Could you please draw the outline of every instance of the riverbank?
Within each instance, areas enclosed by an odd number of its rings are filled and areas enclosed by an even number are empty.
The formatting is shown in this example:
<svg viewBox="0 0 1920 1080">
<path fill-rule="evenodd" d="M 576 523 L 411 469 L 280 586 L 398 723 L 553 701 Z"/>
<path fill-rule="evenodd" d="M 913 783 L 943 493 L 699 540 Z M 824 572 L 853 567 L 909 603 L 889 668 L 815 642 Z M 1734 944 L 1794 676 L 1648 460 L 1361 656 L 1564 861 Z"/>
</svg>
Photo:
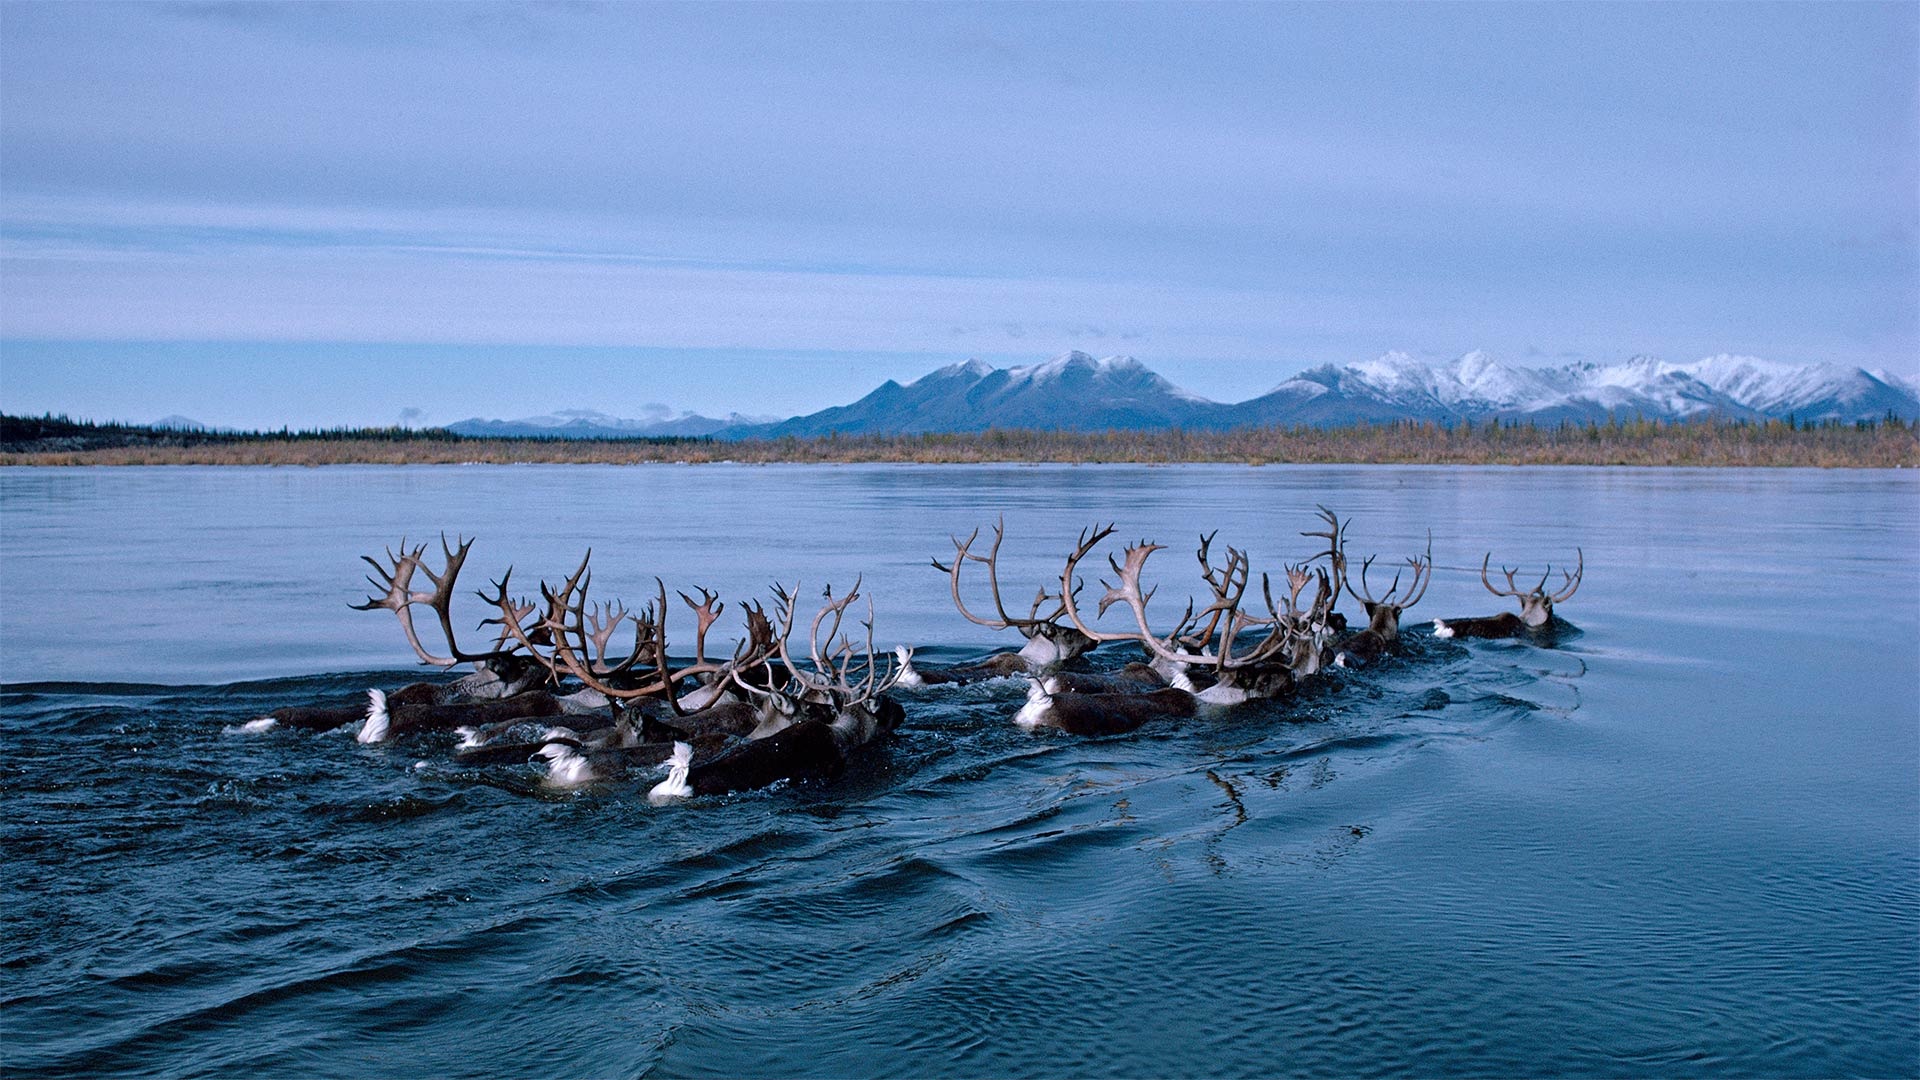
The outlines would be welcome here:
<svg viewBox="0 0 1920 1080">
<path fill-rule="evenodd" d="M 108 446 L 74 437 L 13 441 L 0 447 L 0 466 L 136 465 L 540 464 L 761 463 L 1213 463 L 1578 465 L 1881 468 L 1920 466 L 1920 435 L 1905 425 L 1791 427 L 1785 424 L 1698 423 L 1673 425 L 1638 421 L 1619 424 L 1541 428 L 1527 425 L 1454 427 L 1409 424 L 1338 429 L 1252 429 L 1228 432 L 1126 432 L 1080 433 L 1026 431 L 730 441 L 704 439 L 633 440 L 482 439 L 413 433 L 408 436 L 301 433 L 226 435 L 158 431 L 137 439 L 119 432 Z"/>
</svg>

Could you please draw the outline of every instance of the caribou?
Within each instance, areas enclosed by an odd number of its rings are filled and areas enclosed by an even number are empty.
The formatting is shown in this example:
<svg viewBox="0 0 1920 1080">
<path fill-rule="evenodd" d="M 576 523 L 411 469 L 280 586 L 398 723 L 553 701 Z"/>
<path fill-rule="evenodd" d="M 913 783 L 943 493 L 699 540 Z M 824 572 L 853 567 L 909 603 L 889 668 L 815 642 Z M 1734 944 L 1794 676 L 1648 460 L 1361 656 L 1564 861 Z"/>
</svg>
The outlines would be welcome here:
<svg viewBox="0 0 1920 1080">
<path fill-rule="evenodd" d="M 444 669 L 468 664 L 473 671 L 456 679 L 369 692 L 367 706 L 288 707 L 249 725 L 323 729 L 359 722 L 356 738 L 368 744 L 448 732 L 459 738 L 453 758 L 464 765 L 538 763 L 548 784 L 569 788 L 663 769 L 668 775 L 648 792 L 654 803 L 840 775 L 862 748 L 892 734 L 906 719 L 894 689 L 1012 675 L 1026 676 L 1028 690 L 1013 719 L 1017 725 L 1087 736 L 1112 735 L 1290 692 L 1304 680 L 1401 650 L 1401 616 L 1425 596 L 1433 576 L 1432 536 L 1376 597 L 1368 575 L 1377 556 L 1362 560 L 1356 588 L 1346 554 L 1347 523 L 1324 506 L 1317 509 L 1325 527 L 1300 533 L 1325 545 L 1300 564 L 1283 564 L 1284 585 L 1255 572 L 1247 551 L 1228 545 L 1216 556 L 1215 533 L 1201 534 L 1195 554 L 1205 591 L 1170 622 L 1148 611 L 1159 586 L 1142 583 L 1148 561 L 1165 546 L 1142 540 L 1108 552 L 1098 602 L 1083 603 L 1081 569 L 1118 531 L 1112 523 L 1082 529 L 1056 580 L 1040 587 L 1024 619 L 1011 615 L 1001 596 L 998 559 L 1007 534 L 1000 519 L 983 551 L 978 530 L 960 540 L 950 564 L 938 562 L 960 615 L 978 626 L 1019 632 L 1027 644 L 978 664 L 921 672 L 904 646 L 889 656 L 875 648 L 873 602 L 867 597 L 863 621 L 849 612 L 863 594 L 860 579 L 842 595 L 829 585 L 797 648 L 800 586 L 774 585 L 771 604 L 743 603 L 744 632 L 731 652 L 710 650 L 709 637 L 728 606 L 706 588 L 676 594 L 693 619 L 691 660 L 668 650 L 672 594 L 663 581 L 640 609 L 592 598 L 591 549 L 567 578 L 539 584 L 540 603 L 510 596 L 513 567 L 477 595 L 491 611 L 478 627 L 493 628 L 483 646 L 461 642 L 451 606 L 473 539 L 440 537 L 441 559 L 433 566 L 425 544 L 386 549 L 385 561 L 366 555 L 373 593 L 354 609 L 391 611 L 420 663 Z M 1506 589 L 1490 581 L 1491 551 L 1482 562 L 1481 581 L 1491 594 L 1517 598 L 1521 612 L 1471 619 L 1433 620 L 1436 638 L 1525 636 L 1548 641 L 1556 605 L 1574 596 L 1584 574 L 1584 552 L 1577 549 L 1576 568 L 1550 593 L 1551 568 L 1528 590 L 1503 566 Z M 1104 673 L 1085 669 L 1084 654 L 1108 643 L 1131 643 L 1144 658 Z M 978 615 L 966 602 L 961 578 L 969 563 L 983 567 L 993 615 Z M 1337 607 L 1344 592 L 1362 604 L 1367 626 L 1352 634 Z M 445 645 L 429 646 L 416 623 L 416 607 L 430 611 Z M 615 648 L 615 637 L 630 627 L 632 645 Z M 1101 621 L 1117 607 L 1118 623 Z"/>
<path fill-rule="evenodd" d="M 860 582 L 839 597 L 831 586 L 811 624 L 804 658 L 789 647 L 799 615 L 798 588 L 774 587 L 773 615 L 756 602 L 743 605 L 745 633 L 731 653 L 710 652 L 709 636 L 727 606 L 707 588 L 677 594 L 693 618 L 691 661 L 674 660 L 668 643 L 669 589 L 656 578 L 656 595 L 638 610 L 592 597 L 591 550 L 560 583 L 540 582 L 540 604 L 510 595 L 512 568 L 477 595 L 492 611 L 479 625 L 494 628 L 484 648 L 461 642 L 451 607 L 473 540 L 441 536 L 441 563 L 431 566 L 425 544 L 386 549 L 386 562 L 367 555 L 374 594 L 354 609 L 392 611 L 408 644 L 423 664 L 443 668 L 469 663 L 475 672 L 447 683 L 421 683 L 389 693 L 370 689 L 363 716 L 338 707 L 285 710 L 287 726 L 335 727 L 359 718 L 358 739 L 366 744 L 448 731 L 460 737 L 454 759 L 466 764 L 518 761 L 545 763 L 549 783 L 568 786 L 607 780 L 684 758 L 688 768 L 708 777 L 697 790 L 730 790 L 835 773 L 853 751 L 894 731 L 905 712 L 886 695 L 900 672 L 874 652 L 872 600 L 866 606 L 864 648 L 841 630 L 861 593 Z M 429 646 L 415 623 L 415 608 L 431 611 L 445 646 Z M 615 648 L 616 635 L 631 628 L 631 646 Z"/>
<path fill-rule="evenodd" d="M 924 685 L 1049 672 L 1085 654 L 1098 644 L 1075 627 L 1059 621 L 1066 612 L 1068 597 L 1051 595 L 1044 586 L 1039 588 L 1025 619 L 1009 615 L 1000 593 L 998 559 L 1005 536 L 1004 517 L 993 525 L 993 539 L 984 556 L 973 549 L 980 537 L 977 527 L 965 541 L 951 536 L 956 551 L 950 565 L 932 559 L 932 567 L 949 576 L 952 599 L 960 614 L 972 623 L 995 630 L 1013 629 L 1027 640 L 1019 652 L 999 653 L 977 664 L 935 672 L 922 672 L 910 668 L 910 653 L 901 656 L 907 670 L 902 685 Z M 961 574 L 969 562 L 982 564 L 996 617 L 979 617 L 968 608 L 962 595 Z M 1050 603 L 1054 606 L 1044 615 L 1040 612 Z"/>
<path fill-rule="evenodd" d="M 1399 622 L 1401 615 L 1423 597 L 1432 578 L 1431 535 L 1422 555 L 1408 556 L 1406 562 L 1412 576 L 1401 592 L 1401 574 L 1397 573 L 1380 598 L 1373 598 L 1367 580 L 1367 574 L 1374 557 L 1370 556 L 1362 561 L 1360 587 L 1356 590 L 1347 575 L 1343 557 L 1339 570 L 1349 593 L 1357 595 L 1368 618 L 1367 628 L 1340 640 L 1335 662 L 1345 664 L 1369 662 L 1400 647 Z"/>
<path fill-rule="evenodd" d="M 1497 588 L 1488 577 L 1491 551 L 1484 557 L 1481 572 L 1482 583 L 1492 595 L 1513 597 L 1521 604 L 1519 613 L 1508 612 L 1486 617 L 1450 619 L 1434 619 L 1434 636 L 1442 638 L 1454 637 L 1492 639 L 1544 634 L 1550 631 L 1554 620 L 1554 605 L 1570 599 L 1578 589 L 1584 572 L 1584 552 L 1576 547 L 1577 565 L 1573 572 L 1562 571 L 1564 582 L 1558 591 L 1550 593 L 1545 589 L 1553 568 L 1549 564 L 1536 586 L 1523 591 L 1514 581 L 1518 569 L 1501 568 L 1507 582 L 1507 589 Z"/>
</svg>

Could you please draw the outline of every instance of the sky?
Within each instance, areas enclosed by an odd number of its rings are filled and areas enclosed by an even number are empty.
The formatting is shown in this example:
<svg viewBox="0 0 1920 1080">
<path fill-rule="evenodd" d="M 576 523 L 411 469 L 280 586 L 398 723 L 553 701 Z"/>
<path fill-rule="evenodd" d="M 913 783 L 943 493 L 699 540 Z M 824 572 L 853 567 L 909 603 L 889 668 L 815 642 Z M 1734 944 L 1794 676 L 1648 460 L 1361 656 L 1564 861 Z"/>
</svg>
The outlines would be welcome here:
<svg viewBox="0 0 1920 1080">
<path fill-rule="evenodd" d="M 1920 373 L 1920 4 L 1199 5 L 91 4 L 0 2 L 0 410 L 140 421 L 175 415 L 241 428 L 438 422 L 588 408 L 626 417 L 665 409 L 784 416 L 814 411 L 965 358 L 1031 364 L 1070 349 L 1134 356 L 1189 390 L 1224 402 L 1254 397 L 1311 365 L 1361 362 L 1393 349 L 1442 359 L 1477 349 L 1525 365 L 1732 353 Z"/>
</svg>

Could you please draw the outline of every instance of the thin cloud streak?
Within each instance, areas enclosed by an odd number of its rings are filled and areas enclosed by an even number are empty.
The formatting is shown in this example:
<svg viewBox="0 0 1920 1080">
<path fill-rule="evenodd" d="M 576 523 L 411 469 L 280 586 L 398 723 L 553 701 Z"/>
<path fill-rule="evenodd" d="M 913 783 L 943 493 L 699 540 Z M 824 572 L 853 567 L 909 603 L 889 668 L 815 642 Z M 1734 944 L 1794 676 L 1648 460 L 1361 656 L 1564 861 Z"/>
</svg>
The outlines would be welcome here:
<svg viewBox="0 0 1920 1080">
<path fill-rule="evenodd" d="M 1135 354 L 1204 395 L 1246 397 L 1288 373 L 1222 375 L 1226 366 L 1352 362 L 1384 351 L 1697 356 L 1731 349 L 1786 360 L 1920 368 L 1920 174 L 1918 8 L 1897 6 L 1152 6 L 894 7 L 242 5 L 112 6 L 12 5 L 0 53 L 0 351 L 26 341 L 555 346 L 844 353 L 870 384 L 956 352 L 1029 361 L 1069 347 Z M 785 413 L 833 401 L 775 371 L 725 408 Z"/>
</svg>

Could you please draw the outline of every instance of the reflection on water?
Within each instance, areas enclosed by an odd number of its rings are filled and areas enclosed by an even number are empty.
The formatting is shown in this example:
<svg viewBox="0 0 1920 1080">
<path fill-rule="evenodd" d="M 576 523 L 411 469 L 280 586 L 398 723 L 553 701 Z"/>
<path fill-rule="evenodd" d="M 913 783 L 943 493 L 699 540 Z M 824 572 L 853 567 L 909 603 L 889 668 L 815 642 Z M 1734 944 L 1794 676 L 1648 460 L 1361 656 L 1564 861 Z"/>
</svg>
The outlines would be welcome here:
<svg viewBox="0 0 1920 1080">
<path fill-rule="evenodd" d="M 0 1065 L 10 1077 L 113 1072 L 390 1075 L 397 1060 L 425 1074 L 1631 1074 L 1912 1075 L 1920 1066 L 1920 617 L 1920 485 L 1904 473 L 1364 468 L 557 468 L 0 470 L 0 732 L 0 828 L 9 870 L 0 889 Z M 1214 527 L 1266 568 L 1307 555 L 1316 501 L 1353 515 L 1352 550 L 1394 560 L 1434 539 L 1437 581 L 1409 620 L 1499 610 L 1477 582 L 1480 555 L 1537 568 L 1585 549 L 1587 582 L 1561 612 L 1584 631 L 1555 649 L 1416 637 L 1402 661 L 1328 679 L 1295 698 L 1097 741 L 1021 732 L 1007 722 L 1022 694 L 1011 682 L 917 692 L 901 735 L 842 780 L 655 810 L 632 785 L 555 796 L 524 766 L 458 769 L 437 741 L 368 748 L 339 735 L 227 733 L 272 706 L 342 698 L 411 678 L 391 615 L 353 612 L 363 552 L 444 528 L 479 536 L 467 575 L 561 573 L 593 546 L 597 591 L 639 599 L 661 578 L 745 600 L 777 580 L 814 587 L 863 575 L 877 598 L 880 637 L 949 663 L 1003 644 L 956 616 L 928 559 L 952 552 L 945 536 L 1006 515 L 1009 596 L 1049 580 L 1080 527 L 1097 519 L 1169 544 L 1154 569 L 1176 591 L 1191 577 L 1190 538 Z"/>
</svg>

